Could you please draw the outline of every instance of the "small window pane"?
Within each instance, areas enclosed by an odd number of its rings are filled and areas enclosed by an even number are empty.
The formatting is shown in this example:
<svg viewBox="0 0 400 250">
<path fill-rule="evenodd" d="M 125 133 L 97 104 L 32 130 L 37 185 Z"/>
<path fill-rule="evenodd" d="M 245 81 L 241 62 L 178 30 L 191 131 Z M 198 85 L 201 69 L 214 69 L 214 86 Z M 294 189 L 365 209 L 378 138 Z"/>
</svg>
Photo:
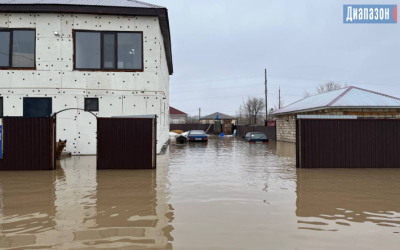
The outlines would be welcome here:
<svg viewBox="0 0 400 250">
<path fill-rule="evenodd" d="M 104 34 L 104 68 L 115 68 L 115 34 Z"/>
<path fill-rule="evenodd" d="M 100 69 L 101 65 L 100 52 L 101 51 L 100 46 L 100 33 L 90 32 L 76 32 L 76 68 L 85 69 Z"/>
<path fill-rule="evenodd" d="M 0 67 L 9 67 L 9 59 L 10 41 L 10 32 L 0 32 Z"/>
<path fill-rule="evenodd" d="M 142 33 L 118 33 L 118 69 L 142 69 Z"/>
<path fill-rule="evenodd" d="M 13 48 L 12 67 L 35 67 L 35 31 L 23 31 L 13 30 Z"/>
<path fill-rule="evenodd" d="M 99 109 L 98 98 L 85 98 L 85 111 L 99 111 Z"/>
<path fill-rule="evenodd" d="M 44 97 L 43 98 L 39 97 L 32 97 L 34 98 L 29 97 L 25 97 L 23 100 L 23 116 L 26 117 L 50 117 L 52 113 L 52 98 Z"/>
</svg>

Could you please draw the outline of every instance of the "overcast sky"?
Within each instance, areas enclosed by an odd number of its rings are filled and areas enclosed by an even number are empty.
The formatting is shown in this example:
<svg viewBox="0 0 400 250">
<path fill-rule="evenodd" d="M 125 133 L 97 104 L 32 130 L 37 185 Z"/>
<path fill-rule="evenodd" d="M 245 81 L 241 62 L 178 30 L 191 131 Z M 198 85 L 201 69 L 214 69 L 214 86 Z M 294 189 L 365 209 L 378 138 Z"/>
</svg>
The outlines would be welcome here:
<svg viewBox="0 0 400 250">
<path fill-rule="evenodd" d="M 233 116 L 243 99 L 250 95 L 264 97 L 264 69 L 268 68 L 268 103 L 269 109 L 278 103 L 278 88 L 281 87 L 281 97 L 287 105 L 302 98 L 304 90 L 313 91 L 318 84 L 331 80 L 400 97 L 400 24 L 343 24 L 343 4 L 382 4 L 381 1 L 336 1 L 325 1 L 209 0 L 194 1 L 182 0 L 144 0 L 151 3 L 167 7 L 169 11 L 174 69 L 174 73 L 170 79 L 170 105 L 191 115 L 198 115 L 198 108 L 202 109 L 202 116 L 218 111 Z M 384 4 L 399 4 L 400 1 L 385 0 Z"/>
</svg>

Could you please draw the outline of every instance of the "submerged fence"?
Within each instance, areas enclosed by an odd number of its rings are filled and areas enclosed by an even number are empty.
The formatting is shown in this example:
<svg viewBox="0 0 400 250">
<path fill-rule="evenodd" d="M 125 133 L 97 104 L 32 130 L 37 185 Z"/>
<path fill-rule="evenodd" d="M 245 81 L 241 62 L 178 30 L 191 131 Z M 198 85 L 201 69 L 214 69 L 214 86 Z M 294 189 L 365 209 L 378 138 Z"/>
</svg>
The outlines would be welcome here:
<svg viewBox="0 0 400 250">
<path fill-rule="evenodd" d="M 12 117 L 4 117 L 2 120 L 2 131 L 0 131 L 0 139 L 2 135 L 3 142 L 0 141 L 2 156 L 0 160 L 0 171 L 7 170 L 51 170 L 55 169 L 54 153 L 55 143 L 55 120 L 52 118 L 34 118 Z"/>
<path fill-rule="evenodd" d="M 297 167 L 304 168 L 400 168 L 400 156 L 399 152 L 400 144 L 400 120 L 357 119 L 357 120 L 301 119 L 297 121 Z"/>
</svg>

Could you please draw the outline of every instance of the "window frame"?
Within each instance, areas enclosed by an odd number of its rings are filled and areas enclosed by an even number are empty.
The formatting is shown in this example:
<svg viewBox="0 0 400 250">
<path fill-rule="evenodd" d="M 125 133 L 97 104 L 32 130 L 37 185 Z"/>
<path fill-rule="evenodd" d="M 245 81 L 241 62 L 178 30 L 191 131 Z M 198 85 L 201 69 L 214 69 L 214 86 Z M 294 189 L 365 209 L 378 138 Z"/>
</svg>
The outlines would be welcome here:
<svg viewBox="0 0 400 250">
<path fill-rule="evenodd" d="M 11 69 L 16 70 L 20 69 L 27 70 L 36 70 L 36 29 L 22 28 L 0 28 L 0 32 L 9 32 L 10 34 L 10 42 L 9 47 L 10 45 L 9 52 L 9 66 L 0 66 L 0 70 L 7 69 Z M 13 48 L 13 43 L 14 37 L 13 32 L 15 31 L 34 31 L 34 66 L 32 67 L 14 67 L 12 66 Z"/>
<path fill-rule="evenodd" d="M 144 72 L 144 44 L 143 31 L 110 31 L 88 30 L 74 30 L 73 33 L 73 71 L 98 71 L 119 72 Z M 100 69 L 86 68 L 77 68 L 76 65 L 76 32 L 98 33 L 100 33 Z M 137 33 L 141 34 L 141 43 L 142 53 L 141 69 L 118 69 L 118 33 Z M 115 41 L 114 58 L 115 68 L 104 68 L 104 34 L 115 34 Z"/>
<path fill-rule="evenodd" d="M 93 112 L 99 112 L 99 98 L 97 97 L 85 97 L 84 100 L 84 111 Z M 92 100 L 96 99 L 97 101 L 97 110 L 89 110 L 87 109 L 87 105 L 86 101 L 87 99 L 91 99 Z"/>
</svg>

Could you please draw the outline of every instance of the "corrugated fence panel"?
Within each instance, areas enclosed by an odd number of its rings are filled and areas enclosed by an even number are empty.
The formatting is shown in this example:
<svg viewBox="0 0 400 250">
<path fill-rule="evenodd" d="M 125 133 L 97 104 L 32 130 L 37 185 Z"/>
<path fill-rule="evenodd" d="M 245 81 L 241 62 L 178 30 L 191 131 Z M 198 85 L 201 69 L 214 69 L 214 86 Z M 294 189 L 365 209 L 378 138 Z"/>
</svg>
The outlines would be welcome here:
<svg viewBox="0 0 400 250">
<path fill-rule="evenodd" d="M 97 169 L 152 169 L 155 164 L 156 151 L 155 119 L 145 118 L 97 118 Z"/>
<path fill-rule="evenodd" d="M 400 155 L 398 152 L 400 145 L 400 120 L 378 120 L 374 119 L 342 120 L 330 120 L 300 119 L 298 122 L 299 129 L 298 142 L 298 167 L 305 168 L 400 168 Z"/>
<path fill-rule="evenodd" d="M 260 132 L 265 133 L 268 138 L 272 140 L 276 140 L 276 127 L 274 126 L 267 126 L 269 127 L 263 126 L 250 126 L 236 125 L 237 135 L 241 137 L 245 136 L 248 132 Z"/>
<path fill-rule="evenodd" d="M 11 117 L 3 117 L 3 159 L 0 159 L 0 170 L 48 170 L 53 169 L 52 162 L 52 143 L 53 138 L 52 131 L 52 118 L 33 118 Z"/>
</svg>

